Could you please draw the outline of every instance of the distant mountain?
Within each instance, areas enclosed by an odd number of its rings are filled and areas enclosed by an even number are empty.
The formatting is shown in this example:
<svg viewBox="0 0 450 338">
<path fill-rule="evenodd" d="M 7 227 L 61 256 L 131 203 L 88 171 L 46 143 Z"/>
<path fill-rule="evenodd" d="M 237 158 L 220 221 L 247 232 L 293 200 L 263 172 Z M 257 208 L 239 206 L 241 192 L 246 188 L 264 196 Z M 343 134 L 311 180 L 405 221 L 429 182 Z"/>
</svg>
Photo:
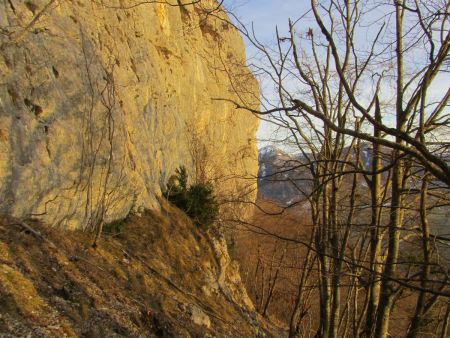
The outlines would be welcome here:
<svg viewBox="0 0 450 338">
<path fill-rule="evenodd" d="M 273 201 L 283 206 L 289 205 L 303 199 L 304 193 L 311 193 L 311 173 L 306 165 L 305 156 L 300 153 L 294 154 L 290 154 L 274 146 L 267 146 L 259 150 L 258 198 Z M 373 149 L 371 143 L 362 143 L 359 148 L 360 166 L 365 170 L 370 172 L 372 168 Z M 382 166 L 387 166 L 391 162 L 392 152 L 391 148 L 381 147 L 381 158 Z M 450 152 L 445 149 L 440 151 L 435 154 L 450 163 Z M 348 161 L 354 163 L 357 157 L 356 148 L 350 154 Z M 410 181 L 411 188 L 420 188 L 420 181 Z M 361 175 L 359 178 L 361 186 L 368 186 L 366 181 Z M 381 174 L 382 180 L 388 179 L 389 174 L 387 170 Z M 444 186 L 446 185 L 436 180 L 433 182 L 437 186 Z M 418 166 L 415 170 L 419 174 L 422 169 Z M 347 154 L 349 148 L 344 148 L 343 154 Z"/>
<path fill-rule="evenodd" d="M 306 165 L 305 157 L 302 153 L 290 154 L 274 146 L 267 146 L 259 150 L 258 198 L 273 201 L 284 206 L 289 205 L 303 199 L 304 195 L 310 193 L 312 189 L 311 173 Z M 362 164 L 365 170 L 371 171 L 373 150 L 370 144 L 365 143 L 360 145 L 360 156 Z M 387 164 L 386 158 L 390 156 L 390 150 L 385 149 L 385 156 L 384 164 Z M 354 161 L 356 157 L 356 152 L 351 152 L 349 161 Z M 366 185 L 365 180 L 361 177 L 361 184 Z"/>
<path fill-rule="evenodd" d="M 291 155 L 273 146 L 267 146 L 259 150 L 258 199 L 271 200 L 282 205 L 289 205 L 301 199 L 302 195 L 301 191 L 310 190 L 310 182 L 308 175 L 307 168 L 301 167 L 302 162 L 299 155 Z"/>
</svg>

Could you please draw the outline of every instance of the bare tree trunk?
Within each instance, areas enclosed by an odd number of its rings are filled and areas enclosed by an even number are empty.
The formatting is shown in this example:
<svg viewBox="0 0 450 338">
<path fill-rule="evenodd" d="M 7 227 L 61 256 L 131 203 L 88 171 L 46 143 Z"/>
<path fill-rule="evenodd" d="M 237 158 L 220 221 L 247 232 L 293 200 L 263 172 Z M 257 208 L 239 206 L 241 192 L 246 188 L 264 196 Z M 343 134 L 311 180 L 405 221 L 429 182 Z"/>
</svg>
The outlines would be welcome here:
<svg viewBox="0 0 450 338">
<path fill-rule="evenodd" d="M 379 305 L 377 315 L 377 320 L 375 332 L 375 337 L 380 338 L 384 338 L 388 336 L 389 321 L 395 293 L 395 284 L 387 278 L 395 278 L 395 274 L 399 251 L 400 241 L 400 230 L 402 226 L 403 216 L 402 192 L 403 182 L 403 160 L 399 158 L 400 150 L 394 150 L 394 161 L 396 161 L 393 168 L 392 187 L 392 195 L 390 221 L 388 232 L 388 251 L 385 265 L 384 274 L 387 277 L 382 280 Z M 403 80 L 404 76 L 403 53 L 403 29 L 404 1 L 395 1 L 396 21 L 396 50 L 397 74 L 396 117 L 396 130 L 401 133 L 404 132 L 406 119 L 405 112 L 403 109 L 403 97 L 404 85 Z M 403 139 L 397 136 L 395 142 L 399 145 L 403 145 Z"/>
<path fill-rule="evenodd" d="M 279 261 L 276 267 L 275 273 L 272 279 L 270 275 L 270 278 L 268 292 L 266 300 L 264 304 L 262 312 L 262 316 L 265 317 L 267 313 L 267 310 L 272 299 L 275 288 L 277 283 L 280 270 L 282 264 L 285 256 L 286 250 L 287 249 L 284 249 L 281 256 Z"/>
<path fill-rule="evenodd" d="M 306 284 L 311 272 L 313 265 L 311 262 L 312 260 L 311 255 L 312 253 L 310 247 L 312 246 L 314 237 L 314 232 L 310 238 L 309 247 L 304 262 L 297 294 L 293 311 L 292 312 L 289 324 L 289 338 L 296 337 L 299 335 L 299 327 L 303 317 L 307 314 L 307 310 L 302 309 L 303 298 L 304 292 L 303 290 Z"/>
<path fill-rule="evenodd" d="M 104 227 L 106 215 L 109 203 L 108 198 L 108 193 L 111 173 L 113 169 L 114 153 L 115 124 L 113 115 L 116 99 L 116 91 L 114 79 L 113 67 L 110 71 L 104 69 L 105 73 L 106 85 L 104 89 L 101 93 L 101 100 L 102 104 L 106 110 L 106 121 L 108 149 L 107 160 L 107 165 L 103 182 L 101 182 L 101 195 L 99 199 L 99 204 L 95 218 L 96 231 L 92 247 L 96 248 Z"/>
<path fill-rule="evenodd" d="M 301 323 L 302 319 L 307 315 L 308 309 L 302 309 L 303 302 L 304 296 L 304 289 L 311 274 L 314 265 L 314 261 L 317 256 L 313 256 L 313 252 L 311 248 L 313 247 L 316 237 L 316 233 L 318 229 L 319 218 L 318 209 L 319 211 L 317 198 L 312 197 L 310 201 L 313 229 L 310 236 L 309 243 L 307 250 L 306 257 L 304 261 L 297 295 L 294 307 L 291 316 L 289 326 L 289 336 L 290 338 L 299 336 L 299 330 Z"/>
<path fill-rule="evenodd" d="M 421 287 L 425 290 L 428 286 L 428 280 L 430 272 L 430 232 L 428 220 L 427 209 L 428 183 L 427 175 L 424 176 L 422 183 L 420 206 L 420 216 L 422 228 L 422 240 L 423 258 L 421 282 Z M 426 305 L 426 294 L 422 290 L 419 294 L 416 305 L 416 309 L 408 331 L 407 338 L 414 338 L 418 337 L 422 323 Z"/>
<path fill-rule="evenodd" d="M 380 212 L 382 207 L 380 179 L 381 175 L 379 171 L 381 167 L 380 145 L 376 142 L 372 142 L 372 170 L 375 174 L 372 176 L 372 180 L 370 185 L 371 189 L 371 208 L 370 243 L 370 267 L 373 272 L 369 276 L 369 293 L 365 331 L 365 335 L 369 337 L 373 331 L 376 319 L 376 313 L 378 306 L 380 287 L 380 274 L 382 267 L 380 260 L 381 243 L 380 224 Z M 378 97 L 376 99 L 376 104 L 375 117 L 377 121 L 381 121 L 381 114 Z M 374 130 L 374 136 L 379 138 L 381 134 L 379 129 L 375 125 Z"/>
<path fill-rule="evenodd" d="M 331 299 L 330 272 L 330 259 L 328 254 L 329 228 L 328 230 L 329 222 L 329 184 L 324 182 L 321 194 L 322 206 L 322 218 L 319 226 L 316 246 L 319 253 L 319 280 L 320 302 L 320 317 L 319 338 L 328 338 L 330 333 L 330 321 Z M 326 163 L 323 172 L 323 177 L 326 177 L 327 167 Z"/>
</svg>

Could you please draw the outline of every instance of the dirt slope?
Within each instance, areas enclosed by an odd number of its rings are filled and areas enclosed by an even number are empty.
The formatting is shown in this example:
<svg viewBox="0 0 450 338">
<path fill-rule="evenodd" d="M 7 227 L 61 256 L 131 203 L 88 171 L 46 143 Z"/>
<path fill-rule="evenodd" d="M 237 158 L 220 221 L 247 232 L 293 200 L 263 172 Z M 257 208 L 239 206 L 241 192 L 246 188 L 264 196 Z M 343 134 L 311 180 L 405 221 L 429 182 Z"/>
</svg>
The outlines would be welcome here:
<svg viewBox="0 0 450 338">
<path fill-rule="evenodd" d="M 244 337 L 274 336 L 269 331 L 269 325 L 261 320 L 253 311 L 238 277 L 223 271 L 223 257 L 218 256 L 220 234 L 207 234 L 195 227 L 183 213 L 165 204 L 161 212 L 147 211 L 140 216 L 134 215 L 129 217 L 121 224 L 122 234 L 105 236 L 100 247 L 94 250 L 90 248 L 91 234 L 80 232 L 66 232 L 34 223 L 26 223 L 41 233 L 41 238 L 17 223 L 14 219 L 3 218 L 0 222 L 0 336 L 41 337 Z"/>
</svg>

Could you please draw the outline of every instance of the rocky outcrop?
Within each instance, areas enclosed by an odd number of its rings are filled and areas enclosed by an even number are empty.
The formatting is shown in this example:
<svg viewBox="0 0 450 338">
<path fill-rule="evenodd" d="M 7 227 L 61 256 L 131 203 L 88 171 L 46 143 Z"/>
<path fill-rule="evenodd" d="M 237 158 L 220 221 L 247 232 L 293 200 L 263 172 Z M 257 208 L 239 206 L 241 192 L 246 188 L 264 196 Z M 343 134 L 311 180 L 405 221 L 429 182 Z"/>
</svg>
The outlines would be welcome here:
<svg viewBox="0 0 450 338">
<path fill-rule="evenodd" d="M 253 311 L 255 310 L 254 306 L 242 282 L 237 261 L 232 260 L 229 255 L 226 241 L 224 235 L 217 231 L 215 231 L 214 235 L 210 235 L 210 238 L 219 269 L 218 277 L 210 278 L 210 282 L 207 283 L 208 287 L 221 291 L 227 298 L 231 302 L 238 305 L 243 308 Z"/>
<path fill-rule="evenodd" d="M 112 219 L 124 217 L 131 208 L 158 206 L 157 197 L 168 178 L 180 164 L 186 165 L 193 178 L 214 180 L 220 194 L 229 195 L 248 187 L 248 181 L 235 178 L 256 174 L 258 168 L 255 139 L 258 121 L 251 114 L 236 111 L 232 105 L 216 98 L 240 100 L 249 105 L 257 106 L 258 90 L 256 82 L 245 66 L 244 46 L 239 35 L 226 21 L 224 14 L 217 10 L 217 1 L 201 1 L 193 5 L 170 6 L 166 4 L 135 1 L 88 1 L 10 0 L 0 3 L 0 212 L 20 217 L 38 217 L 47 223 L 71 228 L 91 226 L 101 218 Z"/>
</svg>

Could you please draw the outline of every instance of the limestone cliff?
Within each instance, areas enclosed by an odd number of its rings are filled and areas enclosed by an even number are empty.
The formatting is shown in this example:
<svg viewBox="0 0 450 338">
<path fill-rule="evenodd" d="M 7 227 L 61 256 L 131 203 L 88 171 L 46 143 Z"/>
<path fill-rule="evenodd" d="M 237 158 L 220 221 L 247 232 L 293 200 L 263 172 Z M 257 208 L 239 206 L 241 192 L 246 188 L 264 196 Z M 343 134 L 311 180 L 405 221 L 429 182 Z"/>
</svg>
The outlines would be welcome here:
<svg viewBox="0 0 450 338">
<path fill-rule="evenodd" d="M 235 111 L 232 105 L 212 98 L 231 98 L 256 107 L 258 95 L 257 83 L 245 67 L 244 47 L 238 32 L 226 23 L 224 14 L 217 11 L 217 1 L 206 0 L 187 5 L 180 5 L 135 1 L 7 0 L 0 4 L 0 212 L 19 217 L 37 217 L 49 224 L 71 228 L 88 227 L 101 218 L 112 219 L 124 217 L 132 207 L 157 207 L 157 197 L 168 178 L 180 164 L 186 165 L 195 179 L 213 179 L 221 195 L 239 193 L 250 184 L 237 178 L 257 174 L 257 157 L 255 137 L 258 121 L 249 114 Z"/>
</svg>

